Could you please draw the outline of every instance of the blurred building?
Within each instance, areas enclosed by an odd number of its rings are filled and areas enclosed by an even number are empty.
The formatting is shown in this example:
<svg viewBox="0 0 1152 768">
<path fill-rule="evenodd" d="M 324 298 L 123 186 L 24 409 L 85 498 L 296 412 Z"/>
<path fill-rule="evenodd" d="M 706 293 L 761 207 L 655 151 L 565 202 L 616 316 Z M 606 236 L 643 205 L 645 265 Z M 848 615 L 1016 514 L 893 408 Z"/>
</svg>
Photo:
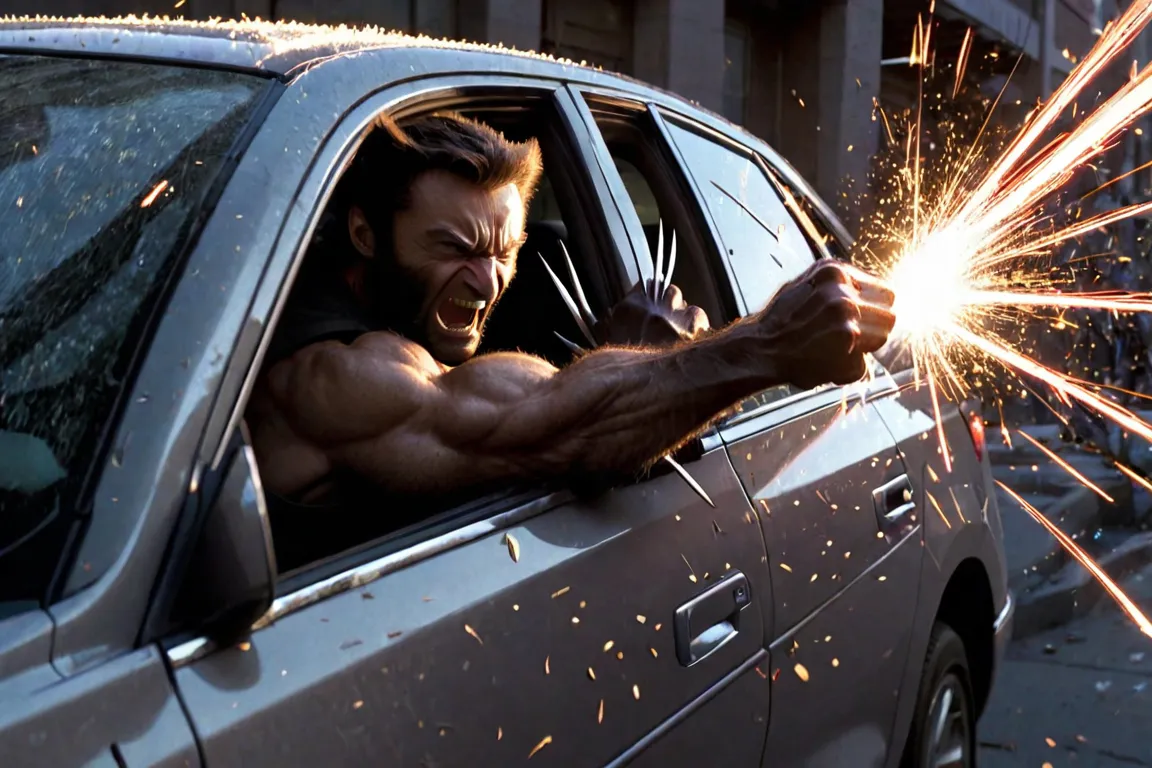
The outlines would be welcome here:
<svg viewBox="0 0 1152 768">
<path fill-rule="evenodd" d="M 829 199 L 840 197 L 848 181 L 862 182 L 880 138 L 873 105 L 899 110 L 916 103 L 917 71 L 908 65 L 914 27 L 931 2 L 940 24 L 934 33 L 938 59 L 954 61 L 969 27 L 974 28 L 973 59 L 993 50 L 1005 52 L 1006 62 L 1024 56 L 1009 86 L 1008 99 L 1028 106 L 1066 74 L 1096 38 L 1094 32 L 1116 13 L 1116 0 L 186 0 L 174 11 L 175 0 L 4 0 L 5 11 L 19 13 L 179 13 L 191 18 L 246 16 L 332 23 L 374 24 L 396 29 L 537 49 L 626 73 L 679 93 L 738 122 L 771 142 Z M 1003 84 L 1008 72 L 990 74 L 986 86 L 995 93 Z"/>
</svg>

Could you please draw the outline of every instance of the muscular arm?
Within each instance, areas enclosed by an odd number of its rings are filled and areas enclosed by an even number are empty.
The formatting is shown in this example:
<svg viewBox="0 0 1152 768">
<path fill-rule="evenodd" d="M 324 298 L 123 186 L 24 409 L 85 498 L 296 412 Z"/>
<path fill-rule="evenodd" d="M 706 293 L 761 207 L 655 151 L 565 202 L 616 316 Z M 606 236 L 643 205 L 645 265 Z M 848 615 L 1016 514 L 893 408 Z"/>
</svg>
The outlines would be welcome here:
<svg viewBox="0 0 1152 768">
<path fill-rule="evenodd" d="M 654 349 L 611 348 L 595 350 L 560 372 L 534 356 L 510 353 L 484 355 L 451 370 L 439 364 L 420 346 L 387 332 L 368 334 L 350 346 L 330 342 L 308 348 L 270 370 L 265 385 L 278 418 L 309 448 L 308 459 L 351 470 L 398 492 L 449 492 L 490 480 L 556 477 L 573 473 L 631 473 L 684 441 L 744 397 L 786 380 L 806 388 L 827 382 L 846 383 L 860 378 L 865 370 L 864 356 L 884 344 L 893 325 L 891 292 L 862 273 L 834 263 L 821 263 L 783 288 L 763 312 L 696 341 Z"/>
<path fill-rule="evenodd" d="M 327 342 L 307 349 L 269 371 L 268 389 L 296 433 L 323 452 L 334 466 L 344 466 L 393 490 L 408 492 L 443 491 L 495 479 L 546 478 L 576 472 L 632 472 L 683 441 L 747 393 L 779 382 L 755 335 L 732 328 L 722 337 L 671 350 L 605 349 L 593 352 L 560 372 L 537 357 L 511 353 L 485 355 L 446 372 L 423 348 L 388 332 L 366 335 L 350 346 Z"/>
</svg>

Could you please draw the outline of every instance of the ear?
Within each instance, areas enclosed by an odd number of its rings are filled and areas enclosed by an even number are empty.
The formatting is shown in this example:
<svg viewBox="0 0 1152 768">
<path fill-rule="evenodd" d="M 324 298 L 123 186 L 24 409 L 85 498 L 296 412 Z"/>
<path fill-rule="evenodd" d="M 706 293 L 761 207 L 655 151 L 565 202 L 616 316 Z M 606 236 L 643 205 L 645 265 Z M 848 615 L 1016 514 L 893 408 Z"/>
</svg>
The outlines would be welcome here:
<svg viewBox="0 0 1152 768">
<path fill-rule="evenodd" d="M 375 255 L 375 236 L 362 210 L 357 206 L 351 206 L 348 215 L 348 227 L 350 240 L 357 251 L 369 259 Z"/>
</svg>

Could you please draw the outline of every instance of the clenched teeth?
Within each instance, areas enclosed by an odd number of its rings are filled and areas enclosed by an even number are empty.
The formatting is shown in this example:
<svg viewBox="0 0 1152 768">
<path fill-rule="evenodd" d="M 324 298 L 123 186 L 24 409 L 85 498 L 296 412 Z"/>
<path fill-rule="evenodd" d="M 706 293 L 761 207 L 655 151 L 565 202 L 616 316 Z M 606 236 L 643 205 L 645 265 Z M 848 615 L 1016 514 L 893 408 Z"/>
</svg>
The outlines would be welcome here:
<svg viewBox="0 0 1152 768">
<path fill-rule="evenodd" d="M 480 300 L 476 301 L 472 301 L 450 297 L 449 302 L 456 306 L 463 308 L 475 310 L 480 310 L 484 309 L 486 305 L 486 301 Z"/>
</svg>

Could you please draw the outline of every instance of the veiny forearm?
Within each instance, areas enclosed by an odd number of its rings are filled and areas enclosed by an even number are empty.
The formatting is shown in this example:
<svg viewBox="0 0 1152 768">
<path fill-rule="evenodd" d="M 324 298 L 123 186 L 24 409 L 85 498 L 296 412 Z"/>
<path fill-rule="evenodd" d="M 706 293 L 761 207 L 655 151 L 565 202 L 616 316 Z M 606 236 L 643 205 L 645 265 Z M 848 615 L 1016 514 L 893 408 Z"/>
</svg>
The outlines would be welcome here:
<svg viewBox="0 0 1152 768">
<path fill-rule="evenodd" d="M 594 351 L 562 371 L 518 387 L 506 387 L 488 377 L 502 375 L 499 367 L 481 357 L 440 377 L 447 401 L 459 405 L 445 410 L 437 431 L 464 453 L 499 461 L 515 473 L 538 477 L 584 472 L 633 472 L 682 443 L 744 397 L 778 382 L 769 357 L 758 353 L 756 338 L 736 327 L 705 341 L 663 350 L 611 348 Z M 488 389 L 495 397 L 485 402 L 471 399 Z"/>
</svg>

